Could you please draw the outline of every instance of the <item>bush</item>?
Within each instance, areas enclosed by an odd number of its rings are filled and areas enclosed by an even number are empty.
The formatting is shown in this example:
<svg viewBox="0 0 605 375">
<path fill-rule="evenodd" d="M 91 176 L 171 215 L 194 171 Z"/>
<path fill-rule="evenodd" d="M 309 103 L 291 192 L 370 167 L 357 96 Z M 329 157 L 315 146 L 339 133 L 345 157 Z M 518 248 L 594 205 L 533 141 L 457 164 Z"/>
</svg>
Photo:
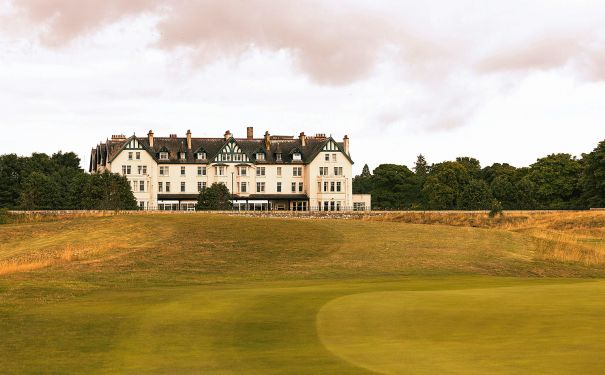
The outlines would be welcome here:
<svg viewBox="0 0 605 375">
<path fill-rule="evenodd" d="M 497 216 L 503 216 L 503 208 L 501 202 L 495 199 L 493 199 L 491 203 L 491 205 L 489 215 L 490 218 L 493 218 Z"/>
<path fill-rule="evenodd" d="M 9 223 L 10 219 L 10 214 L 8 213 L 8 209 L 2 208 L 0 210 L 0 224 L 5 224 Z"/>
</svg>

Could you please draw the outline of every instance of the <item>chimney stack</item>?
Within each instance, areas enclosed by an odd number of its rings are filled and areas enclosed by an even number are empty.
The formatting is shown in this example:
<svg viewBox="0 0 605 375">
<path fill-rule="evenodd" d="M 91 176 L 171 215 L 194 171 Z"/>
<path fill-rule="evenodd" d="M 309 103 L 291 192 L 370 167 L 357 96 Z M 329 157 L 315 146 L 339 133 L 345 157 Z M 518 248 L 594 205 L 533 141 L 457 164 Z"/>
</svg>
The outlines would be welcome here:
<svg viewBox="0 0 605 375">
<path fill-rule="evenodd" d="M 191 131 L 189 130 L 188 129 L 186 134 L 187 138 L 187 146 L 188 150 L 191 150 L 192 148 L 192 140 Z"/>
<path fill-rule="evenodd" d="M 302 148 L 303 147 L 306 146 L 306 137 L 304 133 L 305 132 L 301 132 L 299 135 L 299 139 L 301 143 Z"/>
<path fill-rule="evenodd" d="M 270 149 L 270 135 L 268 131 L 266 131 L 264 137 L 264 139 L 265 149 L 268 150 Z"/>
<path fill-rule="evenodd" d="M 251 140 L 252 138 L 253 140 L 253 127 L 249 126 L 248 128 L 247 126 L 247 139 Z"/>
<path fill-rule="evenodd" d="M 231 134 L 230 130 L 227 130 L 224 135 L 224 139 L 227 140 L 230 138 L 231 138 Z"/>
<path fill-rule="evenodd" d="M 150 130 L 148 134 L 148 141 L 150 148 L 153 148 L 154 146 L 154 134 L 152 130 Z"/>
<path fill-rule="evenodd" d="M 350 155 L 349 150 L 349 139 L 348 135 L 345 135 L 343 139 L 344 150 L 347 155 Z"/>
</svg>

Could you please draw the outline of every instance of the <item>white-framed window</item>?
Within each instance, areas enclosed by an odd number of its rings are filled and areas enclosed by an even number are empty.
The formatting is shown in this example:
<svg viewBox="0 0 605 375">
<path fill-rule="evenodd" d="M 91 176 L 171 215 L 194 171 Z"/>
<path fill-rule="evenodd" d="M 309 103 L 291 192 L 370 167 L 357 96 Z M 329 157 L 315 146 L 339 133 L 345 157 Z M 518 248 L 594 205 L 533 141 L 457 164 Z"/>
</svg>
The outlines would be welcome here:
<svg viewBox="0 0 605 375">
<path fill-rule="evenodd" d="M 147 166 L 143 165 L 139 165 L 138 168 L 138 174 L 141 175 L 146 175 L 147 173 Z"/>
<path fill-rule="evenodd" d="M 158 182 L 158 192 L 163 192 L 163 182 Z"/>
<path fill-rule="evenodd" d="M 293 175 L 294 177 L 298 177 L 302 176 L 302 167 L 293 167 Z"/>
<path fill-rule="evenodd" d="M 337 192 L 341 192 L 342 187 L 342 183 L 339 181 L 337 182 L 336 183 L 336 190 Z"/>
<path fill-rule="evenodd" d="M 257 182 L 256 184 L 257 186 L 257 190 L 256 188 L 257 193 L 264 193 L 265 191 L 265 182 Z"/>
<path fill-rule="evenodd" d="M 130 175 L 131 173 L 131 166 L 129 165 L 123 165 L 122 168 L 122 174 L 125 175 Z"/>
<path fill-rule="evenodd" d="M 198 166 L 197 169 L 197 175 L 200 176 L 205 176 L 207 174 L 207 170 L 205 166 Z"/>
<path fill-rule="evenodd" d="M 180 185 L 180 190 L 181 192 L 185 192 L 186 188 L 186 184 L 183 180 Z"/>
<path fill-rule="evenodd" d="M 137 190 L 138 185 L 136 180 L 132 180 L 134 181 L 131 181 L 132 187 L 132 191 L 134 192 L 138 191 Z"/>
<path fill-rule="evenodd" d="M 265 154 L 260 152 L 256 154 L 256 160 L 259 161 L 264 161 L 265 159 Z"/>
<path fill-rule="evenodd" d="M 145 209 L 145 201 L 139 201 L 139 208 L 141 209 Z"/>
<path fill-rule="evenodd" d="M 128 160 L 133 160 L 133 152 L 128 152 Z"/>
<path fill-rule="evenodd" d="M 239 175 L 241 176 L 245 176 L 243 177 L 247 176 L 247 167 L 243 166 L 241 167 L 239 167 Z"/>
<path fill-rule="evenodd" d="M 330 154 L 327 153 L 323 156 L 325 157 L 325 161 L 329 161 L 330 159 Z"/>
<path fill-rule="evenodd" d="M 197 187 L 198 191 L 199 192 L 205 189 L 206 187 L 206 182 L 201 181 L 197 183 Z"/>
<path fill-rule="evenodd" d="M 257 167 L 256 170 L 256 176 L 265 176 L 265 167 Z"/>
<path fill-rule="evenodd" d="M 280 153 L 276 153 L 276 161 L 281 162 L 282 160 L 282 154 Z"/>
<path fill-rule="evenodd" d="M 141 159 L 141 154 L 140 152 L 136 152 L 135 155 L 136 155 L 136 159 L 139 160 Z"/>
<path fill-rule="evenodd" d="M 342 176 L 343 174 L 343 167 L 334 167 L 334 175 L 337 176 Z"/>
<path fill-rule="evenodd" d="M 303 191 L 303 182 L 299 182 L 298 185 L 298 192 L 302 193 Z"/>
<path fill-rule="evenodd" d="M 164 187 L 166 187 L 166 191 L 167 193 L 170 192 L 170 182 L 166 182 L 166 186 Z"/>
<path fill-rule="evenodd" d="M 206 153 L 204 152 L 198 152 L 196 155 L 196 157 L 198 160 L 202 160 L 206 159 Z"/>
<path fill-rule="evenodd" d="M 300 161 L 301 159 L 301 154 L 297 152 L 298 153 L 294 153 L 293 156 L 293 161 Z"/>
<path fill-rule="evenodd" d="M 282 184 L 281 182 L 277 182 L 276 191 L 279 192 L 277 193 L 282 192 Z"/>
<path fill-rule="evenodd" d="M 159 169 L 159 175 L 162 176 L 169 176 L 169 167 L 167 166 L 160 166 Z"/>
<path fill-rule="evenodd" d="M 168 152 L 160 152 L 159 156 L 160 160 L 168 160 Z"/>
<path fill-rule="evenodd" d="M 332 161 L 335 162 L 337 161 L 337 154 L 332 154 Z"/>
<path fill-rule="evenodd" d="M 282 173 L 282 167 L 277 167 L 277 176 L 280 177 L 281 177 Z"/>
<path fill-rule="evenodd" d="M 145 190 L 145 181 L 139 181 L 139 190 L 140 192 L 144 192 Z"/>
<path fill-rule="evenodd" d="M 327 176 L 329 172 L 329 168 L 327 167 L 319 167 L 319 172 L 320 176 Z M 328 155 L 327 153 L 326 155 Z"/>
<path fill-rule="evenodd" d="M 335 183 L 333 180 L 330 184 L 330 191 L 333 192 L 335 191 Z"/>
<path fill-rule="evenodd" d="M 185 176 L 186 174 L 186 168 L 185 166 L 181 166 L 180 170 L 180 174 L 181 176 Z"/>
<path fill-rule="evenodd" d="M 354 202 L 353 205 L 353 210 L 356 211 L 365 211 L 365 202 Z"/>
<path fill-rule="evenodd" d="M 242 161 L 242 155 L 240 154 L 234 154 L 233 159 L 235 161 Z"/>
<path fill-rule="evenodd" d="M 296 192 L 296 182 L 292 182 L 291 185 L 291 192 L 294 193 Z"/>
<path fill-rule="evenodd" d="M 327 192 L 328 190 L 328 184 L 330 184 L 326 181 L 324 181 L 323 186 L 323 192 Z"/>
<path fill-rule="evenodd" d="M 216 166 L 216 174 L 219 176 L 225 176 L 225 166 Z"/>
<path fill-rule="evenodd" d="M 246 193 L 247 191 L 247 184 L 249 183 L 245 182 L 240 182 L 240 192 L 242 193 Z"/>
</svg>

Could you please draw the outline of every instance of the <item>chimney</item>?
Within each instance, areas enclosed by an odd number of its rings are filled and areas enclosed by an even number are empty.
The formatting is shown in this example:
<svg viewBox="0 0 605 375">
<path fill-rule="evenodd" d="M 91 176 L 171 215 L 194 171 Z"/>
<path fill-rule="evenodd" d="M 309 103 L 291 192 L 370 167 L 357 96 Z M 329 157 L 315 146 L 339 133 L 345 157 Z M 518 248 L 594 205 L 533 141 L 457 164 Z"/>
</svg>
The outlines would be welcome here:
<svg viewBox="0 0 605 375">
<path fill-rule="evenodd" d="M 303 147 L 306 146 L 306 137 L 304 133 L 305 132 L 301 132 L 299 135 L 299 139 L 301 143 L 302 148 Z"/>
<path fill-rule="evenodd" d="M 270 149 L 270 135 L 268 131 L 266 131 L 264 137 L 264 139 L 265 149 L 268 150 Z"/>
<path fill-rule="evenodd" d="M 345 153 L 348 155 L 350 155 L 349 150 L 349 139 L 348 135 L 345 135 L 343 139 L 344 149 Z"/>
<path fill-rule="evenodd" d="M 231 134 L 230 130 L 227 130 L 224 135 L 224 139 L 227 140 L 230 138 L 231 138 Z"/>
<path fill-rule="evenodd" d="M 247 126 L 247 139 L 253 139 L 253 127 L 249 126 L 248 128 Z"/>
<path fill-rule="evenodd" d="M 186 137 L 187 135 L 187 146 L 188 150 L 191 150 L 192 146 L 191 130 L 187 130 Z"/>
<path fill-rule="evenodd" d="M 152 149 L 154 146 L 154 134 L 152 130 L 150 130 L 148 134 L 148 139 L 149 145 Z"/>
</svg>

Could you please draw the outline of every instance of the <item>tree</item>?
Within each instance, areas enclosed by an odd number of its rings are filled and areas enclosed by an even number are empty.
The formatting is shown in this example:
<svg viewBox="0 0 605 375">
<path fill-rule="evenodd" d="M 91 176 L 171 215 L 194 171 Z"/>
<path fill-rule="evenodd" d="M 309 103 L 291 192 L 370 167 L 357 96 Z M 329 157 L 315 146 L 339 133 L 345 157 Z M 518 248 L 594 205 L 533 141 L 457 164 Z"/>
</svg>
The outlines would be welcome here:
<svg viewBox="0 0 605 375">
<path fill-rule="evenodd" d="M 485 181 L 476 179 L 472 179 L 463 189 L 460 195 L 460 198 L 458 202 L 458 208 L 466 210 L 482 210 L 489 209 L 494 200 L 489 187 Z"/>
<path fill-rule="evenodd" d="M 583 168 L 580 162 L 569 154 L 562 153 L 558 154 L 552 154 L 540 159 L 535 163 L 530 166 L 530 170 L 527 176 L 530 181 L 536 186 L 535 197 L 539 208 L 544 209 L 563 209 L 576 208 L 579 204 L 579 199 L 581 195 L 581 190 L 580 179 Z"/>
<path fill-rule="evenodd" d="M 415 164 L 414 171 L 418 176 L 423 177 L 427 175 L 429 171 L 429 168 L 427 162 L 425 158 L 422 154 L 418 154 L 416 162 Z"/>
<path fill-rule="evenodd" d="M 370 172 L 369 168 L 367 164 L 365 164 L 360 175 L 354 177 L 352 182 L 353 184 L 352 189 L 354 194 L 367 194 L 372 192 L 372 176 Z"/>
<path fill-rule="evenodd" d="M 419 178 L 408 168 L 404 165 L 388 164 L 381 164 L 373 171 L 372 182 L 372 199 L 374 207 L 384 209 L 408 209 L 417 204 L 421 201 L 421 186 Z"/>
<path fill-rule="evenodd" d="M 23 209 L 32 210 L 41 210 L 56 209 L 60 204 L 60 188 L 54 179 L 39 172 L 33 172 L 25 179 L 19 198 L 19 207 Z"/>
<path fill-rule="evenodd" d="M 469 183 L 470 179 L 469 172 L 461 163 L 457 162 L 446 161 L 433 166 L 423 186 L 422 191 L 425 197 L 427 207 L 431 209 L 443 210 L 454 209 L 459 206 L 458 202 L 461 194 L 465 186 Z"/>
<path fill-rule="evenodd" d="M 583 191 L 582 198 L 587 207 L 605 207 L 605 140 L 600 142 L 594 150 L 588 154 L 583 154 L 584 168 L 582 181 Z"/>
<path fill-rule="evenodd" d="M 21 185 L 23 178 L 23 173 L 24 165 L 23 158 L 18 157 L 16 154 L 9 154 L 0 156 L 0 207 L 9 208 L 15 208 L 21 192 Z"/>
<path fill-rule="evenodd" d="M 64 153 L 61 151 L 54 153 L 51 157 L 51 159 L 57 166 L 70 169 L 81 171 L 80 163 L 81 161 L 79 157 L 73 152 L 68 152 Z"/>
<path fill-rule="evenodd" d="M 230 199 L 230 193 L 226 185 L 219 183 L 213 183 L 211 186 L 201 191 L 198 196 L 198 201 L 196 207 L 197 210 L 227 210 L 233 208 L 232 203 Z"/>
<path fill-rule="evenodd" d="M 364 177 L 371 177 L 371 173 L 369 168 L 367 164 L 365 164 L 362 170 L 361 176 Z"/>
<path fill-rule="evenodd" d="M 107 172 L 102 173 L 97 173 L 89 175 L 82 191 L 81 207 L 85 209 L 110 210 L 134 210 L 138 208 L 136 200 L 131 189 L 130 184 L 125 176 Z"/>
<path fill-rule="evenodd" d="M 465 167 L 471 177 L 478 179 L 481 177 L 481 168 L 479 160 L 476 159 L 471 157 L 457 157 L 455 161 L 461 164 L 461 165 Z"/>
</svg>

